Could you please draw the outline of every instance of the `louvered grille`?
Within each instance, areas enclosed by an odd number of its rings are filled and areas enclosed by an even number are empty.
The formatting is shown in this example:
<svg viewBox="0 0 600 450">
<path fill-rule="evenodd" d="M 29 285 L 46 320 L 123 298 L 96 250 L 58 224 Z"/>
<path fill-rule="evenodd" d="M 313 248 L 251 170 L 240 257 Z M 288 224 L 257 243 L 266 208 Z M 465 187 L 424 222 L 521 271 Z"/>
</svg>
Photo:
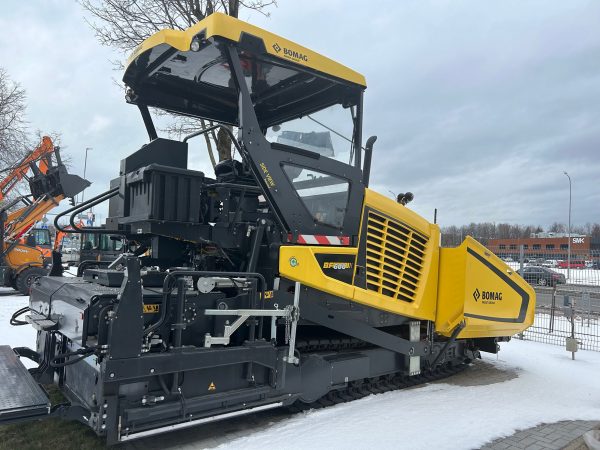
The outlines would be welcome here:
<svg viewBox="0 0 600 450">
<path fill-rule="evenodd" d="M 423 267 L 428 238 L 400 222 L 388 218 L 370 211 L 368 214 L 366 248 L 366 265 L 367 289 L 402 301 L 413 302 L 416 298 Z"/>
</svg>

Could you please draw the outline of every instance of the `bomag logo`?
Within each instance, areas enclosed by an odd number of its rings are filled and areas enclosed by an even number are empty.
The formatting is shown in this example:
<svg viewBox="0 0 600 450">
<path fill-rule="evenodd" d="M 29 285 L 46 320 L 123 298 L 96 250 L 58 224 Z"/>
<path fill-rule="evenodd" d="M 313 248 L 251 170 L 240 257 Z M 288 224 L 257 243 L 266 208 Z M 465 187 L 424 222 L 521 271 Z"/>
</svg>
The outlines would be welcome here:
<svg viewBox="0 0 600 450">
<path fill-rule="evenodd" d="M 342 270 L 351 269 L 352 267 L 352 263 L 348 262 L 324 262 L 323 264 L 323 268 L 326 269 Z"/>
<path fill-rule="evenodd" d="M 306 61 L 304 62 L 308 62 L 308 58 L 306 55 L 291 49 L 284 48 L 283 51 L 284 51 L 284 55 L 292 59 Z"/>
<path fill-rule="evenodd" d="M 496 301 L 502 301 L 502 292 L 494 291 L 480 291 L 476 288 L 473 294 L 473 298 L 477 301 L 482 300 L 482 303 L 492 303 Z"/>
<path fill-rule="evenodd" d="M 276 53 L 280 54 L 283 50 L 283 56 L 296 61 L 302 60 L 300 61 L 308 62 L 308 56 L 300 52 L 284 47 L 282 48 L 278 43 L 274 43 L 272 46 Z"/>
</svg>

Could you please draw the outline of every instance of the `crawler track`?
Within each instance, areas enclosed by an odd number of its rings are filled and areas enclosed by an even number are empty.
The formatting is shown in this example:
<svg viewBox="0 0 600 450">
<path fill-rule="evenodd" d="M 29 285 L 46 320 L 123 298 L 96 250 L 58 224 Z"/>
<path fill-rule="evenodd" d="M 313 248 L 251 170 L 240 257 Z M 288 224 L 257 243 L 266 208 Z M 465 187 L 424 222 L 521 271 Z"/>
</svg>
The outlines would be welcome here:
<svg viewBox="0 0 600 450">
<path fill-rule="evenodd" d="M 369 395 L 407 388 L 443 379 L 464 371 L 471 363 L 461 363 L 456 365 L 444 364 L 438 366 L 433 370 L 426 371 L 411 377 L 399 374 L 393 374 L 365 379 L 351 382 L 344 388 L 331 391 L 319 399 L 311 403 L 297 401 L 287 408 L 292 412 L 299 412 L 310 409 L 317 409 L 359 399 Z M 327 340 L 309 341 L 299 341 L 299 348 L 303 350 L 319 351 L 336 350 L 354 348 L 362 348 L 366 346 L 364 342 L 353 339 L 332 339 L 328 346 Z"/>
</svg>

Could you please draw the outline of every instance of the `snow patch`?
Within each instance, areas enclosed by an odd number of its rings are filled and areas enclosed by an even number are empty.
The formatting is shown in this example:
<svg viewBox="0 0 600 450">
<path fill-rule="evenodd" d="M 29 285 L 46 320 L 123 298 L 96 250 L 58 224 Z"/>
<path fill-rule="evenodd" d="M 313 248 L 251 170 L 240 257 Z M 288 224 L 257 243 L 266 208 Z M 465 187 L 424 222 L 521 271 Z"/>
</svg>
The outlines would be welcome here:
<svg viewBox="0 0 600 450">
<path fill-rule="evenodd" d="M 349 403 L 303 413 L 220 446 L 223 449 L 234 448 L 259 449 L 267 445 L 273 448 L 296 448 L 327 449 L 337 448 L 420 449 L 462 449 L 477 448 L 494 439 L 512 435 L 515 431 L 561 420 L 600 420 L 600 392 L 597 386 L 597 374 L 600 369 L 600 353 L 579 351 L 575 361 L 570 360 L 570 353 L 559 347 L 539 343 L 514 340 L 503 345 L 498 361 L 494 355 L 484 354 L 484 360 L 500 371 L 516 371 L 519 377 L 486 385 L 466 386 L 440 382 L 415 388 L 371 396 Z"/>
</svg>

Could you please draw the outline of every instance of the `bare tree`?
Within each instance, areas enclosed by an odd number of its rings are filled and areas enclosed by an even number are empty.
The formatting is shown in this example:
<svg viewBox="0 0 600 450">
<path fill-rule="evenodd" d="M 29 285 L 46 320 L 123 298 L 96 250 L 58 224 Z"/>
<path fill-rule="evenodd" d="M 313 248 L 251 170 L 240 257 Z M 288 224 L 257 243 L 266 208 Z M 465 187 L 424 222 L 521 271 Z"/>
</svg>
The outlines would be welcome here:
<svg viewBox="0 0 600 450">
<path fill-rule="evenodd" d="M 550 226 L 551 227 L 547 230 L 550 232 L 557 233 L 564 233 L 568 230 L 565 229 L 568 228 L 564 225 L 566 224 L 555 222 Z"/>
<path fill-rule="evenodd" d="M 26 92 L 19 84 L 11 80 L 5 70 L 0 67 L 0 168 L 4 169 L 10 166 L 22 158 L 28 146 L 27 131 L 27 123 L 25 117 L 25 112 Z"/>
<path fill-rule="evenodd" d="M 534 233 L 538 233 L 544 231 L 541 226 L 511 224 L 505 223 L 473 223 L 458 227 L 453 225 L 442 228 L 442 246 L 449 247 L 460 245 L 466 235 L 470 235 L 486 246 L 490 239 L 518 239 L 529 238 Z M 591 231 L 596 224 L 588 224 L 587 227 Z M 600 224 L 597 229 L 600 236 Z M 582 231 L 585 228 L 581 227 Z"/>
<path fill-rule="evenodd" d="M 269 6 L 276 6 L 276 0 L 79 0 L 80 4 L 91 14 L 93 20 L 89 22 L 101 44 L 113 47 L 128 54 L 144 40 L 158 31 L 166 28 L 175 29 L 186 29 L 214 12 L 221 12 L 237 18 L 241 8 L 257 11 L 268 17 L 266 10 Z M 219 132 L 210 136 L 205 135 L 211 162 L 215 165 L 212 142 L 216 146 L 220 161 L 231 158 L 231 141 L 228 134 L 222 128 Z M 196 131 L 212 124 L 188 118 L 177 120 L 165 130 L 172 134 L 180 135 L 190 132 Z"/>
<path fill-rule="evenodd" d="M 591 235 L 593 240 L 600 240 L 600 224 L 596 223 L 594 223 L 593 225 L 592 223 L 591 230 L 590 235 Z"/>
</svg>

